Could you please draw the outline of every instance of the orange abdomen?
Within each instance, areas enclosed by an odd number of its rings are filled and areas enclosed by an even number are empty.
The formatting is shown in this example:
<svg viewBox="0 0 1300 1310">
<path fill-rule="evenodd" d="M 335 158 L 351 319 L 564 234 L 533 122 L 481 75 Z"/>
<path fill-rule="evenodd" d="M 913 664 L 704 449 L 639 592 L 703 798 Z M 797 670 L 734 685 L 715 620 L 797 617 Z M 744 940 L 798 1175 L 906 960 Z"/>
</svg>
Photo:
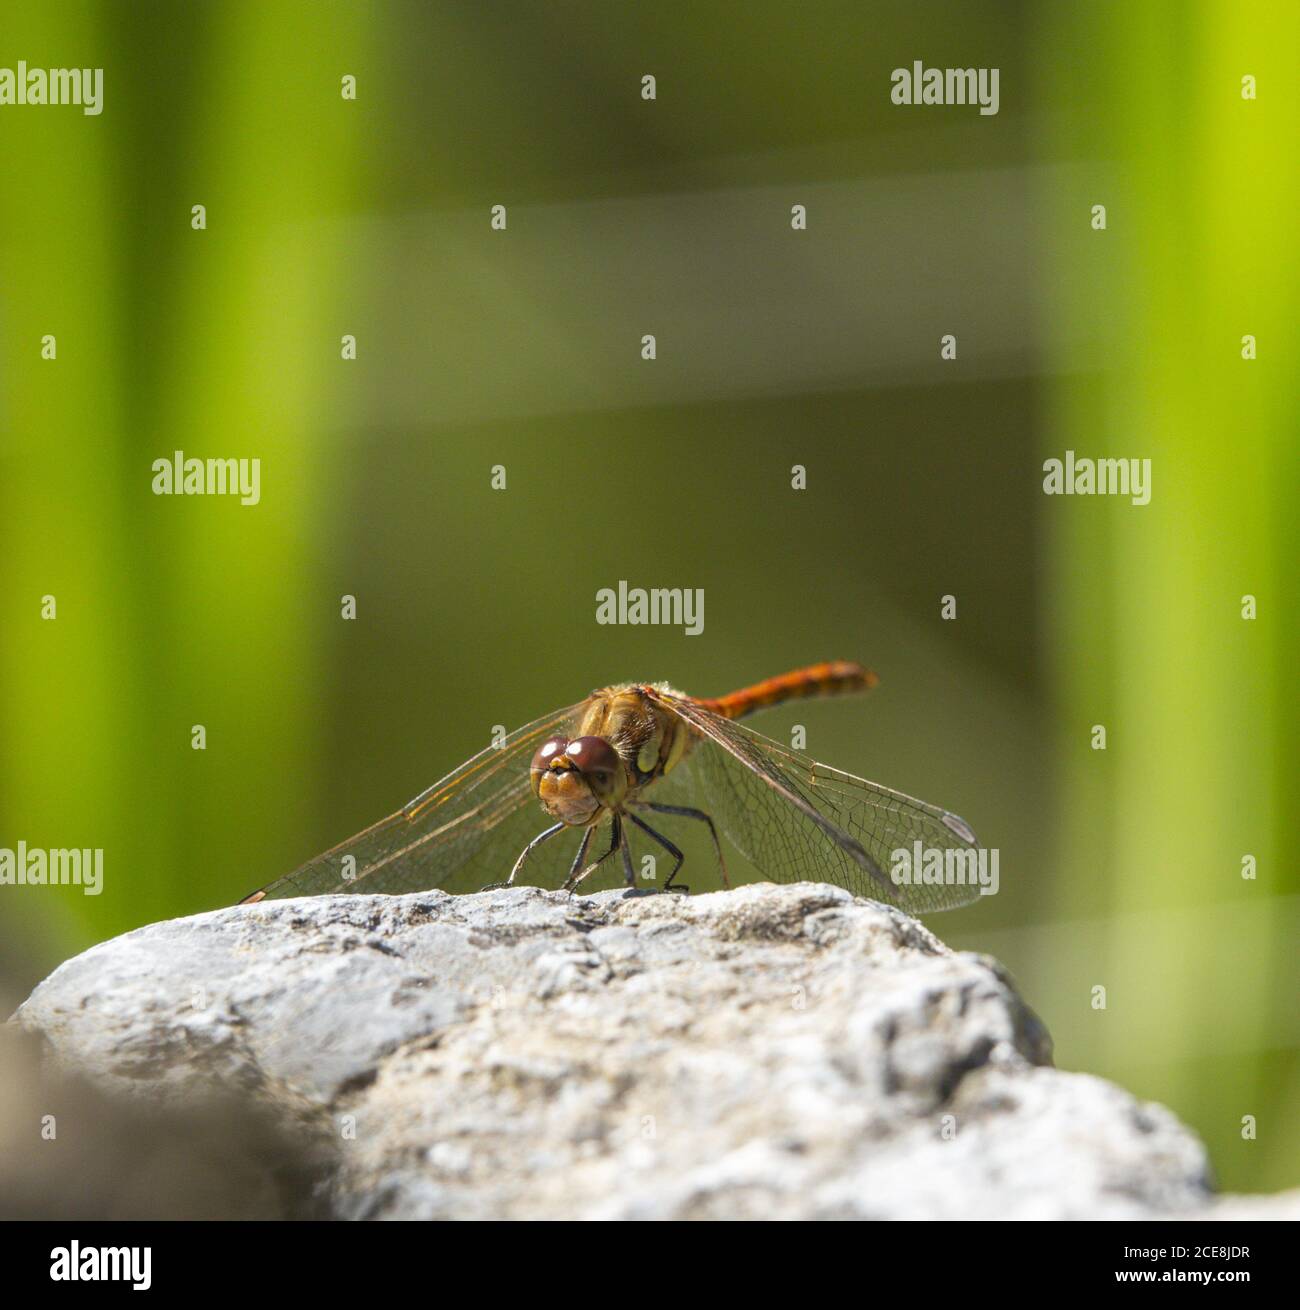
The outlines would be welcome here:
<svg viewBox="0 0 1300 1310">
<path fill-rule="evenodd" d="M 777 676 L 717 698 L 700 698 L 699 703 L 714 713 L 729 719 L 739 718 L 754 711 L 790 700 L 863 691 L 874 687 L 880 681 L 875 673 L 856 663 L 845 661 L 835 661 L 814 665 Z"/>
</svg>

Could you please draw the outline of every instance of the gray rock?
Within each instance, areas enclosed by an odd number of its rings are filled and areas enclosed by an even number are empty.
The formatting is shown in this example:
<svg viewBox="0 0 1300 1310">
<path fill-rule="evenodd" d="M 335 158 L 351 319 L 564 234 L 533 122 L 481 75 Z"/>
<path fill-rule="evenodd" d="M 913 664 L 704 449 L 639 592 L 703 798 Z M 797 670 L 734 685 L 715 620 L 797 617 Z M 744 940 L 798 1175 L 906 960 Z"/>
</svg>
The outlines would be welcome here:
<svg viewBox="0 0 1300 1310">
<path fill-rule="evenodd" d="M 333 1140 L 324 1206 L 339 1217 L 821 1218 L 1108 1217 L 1267 1213 L 1268 1201 L 1215 1202 L 1203 1146 L 1171 1113 L 1091 1077 L 1052 1070 L 1048 1035 L 993 959 L 949 950 L 914 919 L 826 884 L 758 885 L 697 897 L 608 892 L 580 898 L 525 887 L 471 895 L 344 896 L 263 903 L 150 926 L 89 950 L 56 970 L 18 1011 L 16 1022 L 45 1038 L 47 1062 L 138 1102 L 172 1105 L 232 1094 L 308 1136 Z"/>
</svg>

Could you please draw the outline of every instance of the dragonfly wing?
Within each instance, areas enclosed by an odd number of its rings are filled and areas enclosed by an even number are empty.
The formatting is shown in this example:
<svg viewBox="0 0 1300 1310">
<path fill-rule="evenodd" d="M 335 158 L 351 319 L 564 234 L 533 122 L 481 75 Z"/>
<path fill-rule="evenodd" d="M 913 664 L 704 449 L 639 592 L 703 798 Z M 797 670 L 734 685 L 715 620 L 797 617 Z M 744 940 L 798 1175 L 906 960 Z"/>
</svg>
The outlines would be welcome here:
<svg viewBox="0 0 1300 1310">
<path fill-rule="evenodd" d="M 460 872 L 481 872 L 481 882 L 504 881 L 524 844 L 550 823 L 532 793 L 528 769 L 533 753 L 546 738 L 570 730 L 582 704 L 557 711 L 509 734 L 500 745 L 487 747 L 396 812 L 245 899 L 258 900 L 341 892 L 398 893 L 441 887 Z M 530 882 L 536 869 L 554 862 L 544 857 L 530 863 Z"/>
<path fill-rule="evenodd" d="M 978 853 L 978 840 L 963 819 L 940 808 L 822 764 L 732 720 L 722 718 L 689 699 L 655 691 L 656 698 L 688 722 L 697 740 L 684 766 L 695 776 L 698 801 L 751 863 L 774 881 L 834 881 L 856 894 L 881 900 L 918 915 L 967 905 L 981 894 L 976 882 L 896 884 L 890 876 L 894 850 L 913 851 L 918 840 L 926 850 Z M 973 869 L 970 856 L 963 863 Z"/>
</svg>

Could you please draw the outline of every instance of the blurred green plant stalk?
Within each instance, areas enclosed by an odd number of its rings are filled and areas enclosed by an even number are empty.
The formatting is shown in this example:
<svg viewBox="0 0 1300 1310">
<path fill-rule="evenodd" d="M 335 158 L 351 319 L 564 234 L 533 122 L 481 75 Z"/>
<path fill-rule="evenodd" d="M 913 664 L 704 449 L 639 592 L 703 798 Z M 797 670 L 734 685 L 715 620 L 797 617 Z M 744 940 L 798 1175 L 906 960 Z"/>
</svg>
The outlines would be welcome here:
<svg viewBox="0 0 1300 1310">
<path fill-rule="evenodd" d="M 1048 252 L 1049 331 L 1079 315 L 1103 319 L 1102 371 L 1081 375 L 1062 351 L 1054 359 L 1043 452 L 1152 458 L 1153 503 L 1056 498 L 1042 507 L 1052 563 L 1042 601 L 1055 674 L 1060 848 L 1055 865 L 1059 920 L 1093 910 L 1099 879 L 1106 913 L 1095 956 L 1071 973 L 1058 955 L 1054 1001 L 1075 1017 L 1052 1023 L 1062 1064 L 1086 1049 L 1092 1070 L 1173 1105 L 1205 1135 L 1225 1185 L 1256 1190 L 1294 1184 L 1300 1141 L 1296 1048 L 1297 807 L 1295 578 L 1298 403 L 1294 374 L 1298 304 L 1294 244 L 1300 114 L 1292 88 L 1300 19 L 1295 5 L 1163 4 L 1054 7 L 1043 11 L 1041 83 L 1047 153 L 1115 160 L 1106 194 L 1044 194 L 1048 230 L 1078 233 Z M 1082 57 L 1104 85 L 1099 118 L 1077 115 L 1055 70 Z M 1086 1014 L 1092 985 L 1106 985 L 1109 1015 Z M 1090 749 L 1091 725 L 1108 726 L 1106 753 Z M 1091 206 L 1107 204 L 1107 231 L 1090 228 Z M 1243 1116 L 1255 1116 L 1259 1140 L 1242 1140 Z M 1256 78 L 1258 99 L 1242 98 L 1244 76 Z M 1256 338 L 1258 358 L 1242 358 L 1245 335 Z M 1257 597 L 1258 618 L 1242 618 L 1246 596 Z M 1241 877 L 1247 854 L 1258 862 L 1255 881 Z"/>
</svg>

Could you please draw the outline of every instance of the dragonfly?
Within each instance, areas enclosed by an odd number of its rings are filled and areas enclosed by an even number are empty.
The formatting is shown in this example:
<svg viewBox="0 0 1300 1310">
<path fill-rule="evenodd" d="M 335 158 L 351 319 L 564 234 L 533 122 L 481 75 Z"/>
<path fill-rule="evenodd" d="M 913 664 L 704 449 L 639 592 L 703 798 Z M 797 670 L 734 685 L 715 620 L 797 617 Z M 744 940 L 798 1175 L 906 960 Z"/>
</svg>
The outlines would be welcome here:
<svg viewBox="0 0 1300 1310">
<path fill-rule="evenodd" d="M 344 892 L 406 893 L 498 876 L 513 861 L 507 877 L 484 888 L 514 885 L 524 872 L 572 893 L 617 855 L 628 887 L 636 885 L 631 838 L 656 848 L 674 861 L 662 891 L 689 891 L 677 878 L 686 857 L 664 828 L 687 820 L 708 830 L 724 886 L 730 886 L 720 832 L 761 873 L 776 882 L 828 881 L 917 915 L 955 908 L 976 899 L 980 888 L 969 883 L 895 881 L 887 872 L 898 849 L 974 852 L 979 843 L 967 822 L 949 811 L 828 766 L 738 722 L 753 712 L 798 699 L 867 691 L 879 683 L 876 674 L 855 662 L 833 661 L 802 668 L 715 698 L 690 697 L 664 684 L 628 683 L 594 690 L 584 700 L 535 720 L 484 749 L 389 816 L 240 902 Z"/>
</svg>

